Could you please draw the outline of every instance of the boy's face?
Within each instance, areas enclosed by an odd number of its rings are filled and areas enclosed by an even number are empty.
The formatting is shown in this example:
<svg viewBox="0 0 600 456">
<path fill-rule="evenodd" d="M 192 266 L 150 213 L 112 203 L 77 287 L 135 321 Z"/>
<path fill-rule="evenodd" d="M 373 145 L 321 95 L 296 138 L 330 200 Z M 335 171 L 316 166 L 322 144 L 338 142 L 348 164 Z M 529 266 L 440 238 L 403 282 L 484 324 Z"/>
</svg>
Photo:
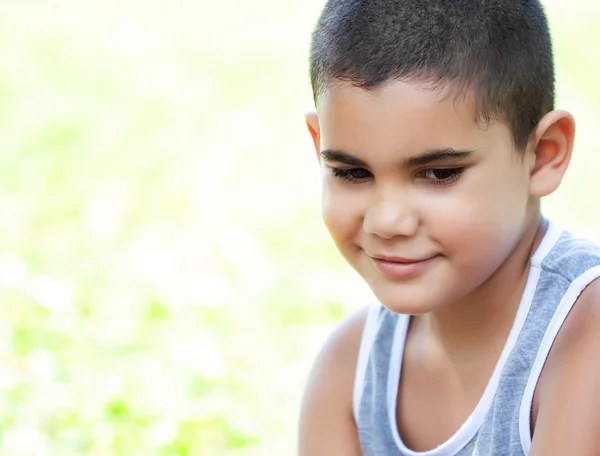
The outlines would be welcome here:
<svg viewBox="0 0 600 456">
<path fill-rule="evenodd" d="M 380 301 L 391 310 L 402 313 L 420 314 L 459 300 L 475 290 L 493 274 L 512 252 L 532 219 L 529 189 L 530 164 L 515 152 L 509 128 L 501 123 L 477 123 L 474 105 L 470 98 L 457 98 L 415 83 L 393 81 L 375 90 L 367 91 L 344 82 L 333 85 L 320 99 L 317 116 L 308 116 L 307 120 L 320 158 L 322 172 L 324 220 L 340 252 L 368 283 Z"/>
</svg>

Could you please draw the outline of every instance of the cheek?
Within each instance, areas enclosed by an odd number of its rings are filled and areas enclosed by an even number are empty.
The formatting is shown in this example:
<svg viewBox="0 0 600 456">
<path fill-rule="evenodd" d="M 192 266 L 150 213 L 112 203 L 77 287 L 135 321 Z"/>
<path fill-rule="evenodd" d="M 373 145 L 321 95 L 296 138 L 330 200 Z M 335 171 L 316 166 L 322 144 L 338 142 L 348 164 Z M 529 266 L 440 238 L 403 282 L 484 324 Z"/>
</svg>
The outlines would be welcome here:
<svg viewBox="0 0 600 456">
<path fill-rule="evenodd" d="M 436 215 L 435 221 L 431 221 L 431 234 L 449 253 L 460 257 L 466 262 L 473 262 L 478 258 L 487 258 L 492 262 L 509 253 L 518 238 L 525 221 L 527 201 L 526 187 L 518 179 L 505 178 L 509 175 L 509 169 L 504 172 L 493 173 L 490 179 L 490 172 L 483 172 L 475 176 L 459 190 L 435 201 L 431 199 L 428 213 Z"/>
<path fill-rule="evenodd" d="M 528 185 L 526 175 L 518 164 L 512 163 L 514 159 L 509 157 L 504 159 L 492 161 L 479 169 L 474 170 L 473 175 L 461 191 L 461 197 L 469 202 L 463 206 L 465 211 L 480 215 L 474 219 L 490 220 L 496 223 L 506 219 L 512 225 L 511 218 L 523 211 L 527 203 L 528 197 Z"/>
<path fill-rule="evenodd" d="M 347 243 L 355 239 L 357 235 L 362 228 L 363 213 L 361 207 L 360 198 L 354 195 L 349 192 L 339 188 L 334 184 L 324 182 L 322 196 L 322 216 L 326 226 L 332 237 L 340 249 Z"/>
</svg>

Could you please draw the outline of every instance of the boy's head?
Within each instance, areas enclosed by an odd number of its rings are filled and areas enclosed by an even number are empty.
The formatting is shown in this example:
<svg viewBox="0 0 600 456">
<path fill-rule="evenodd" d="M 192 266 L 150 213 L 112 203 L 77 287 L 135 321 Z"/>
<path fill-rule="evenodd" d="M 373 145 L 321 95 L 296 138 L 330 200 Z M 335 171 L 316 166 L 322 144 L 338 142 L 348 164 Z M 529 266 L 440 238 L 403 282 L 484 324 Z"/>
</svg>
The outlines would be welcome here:
<svg viewBox="0 0 600 456">
<path fill-rule="evenodd" d="M 554 99 L 552 54 L 546 20 L 539 2 L 530 0 L 328 0 L 312 39 L 311 75 L 318 114 L 308 114 L 307 122 L 323 171 L 323 216 L 334 241 L 349 263 L 363 276 L 383 304 L 394 311 L 413 314 L 430 311 L 479 292 L 504 265 L 510 264 L 516 251 L 530 248 L 524 240 L 538 226 L 539 198 L 552 192 L 559 184 L 571 156 L 575 124 L 569 113 L 553 110 Z"/>
<path fill-rule="evenodd" d="M 474 93 L 478 117 L 483 121 L 497 120 L 506 123 L 510 128 L 517 148 L 523 149 L 539 120 L 554 108 L 554 73 L 551 40 L 544 12 L 539 0 L 328 0 L 313 33 L 310 57 L 310 75 L 315 101 L 337 82 L 347 81 L 366 89 L 374 89 L 391 80 L 428 82 L 432 87 L 450 86 L 452 95 L 459 96 L 469 92 Z"/>
</svg>

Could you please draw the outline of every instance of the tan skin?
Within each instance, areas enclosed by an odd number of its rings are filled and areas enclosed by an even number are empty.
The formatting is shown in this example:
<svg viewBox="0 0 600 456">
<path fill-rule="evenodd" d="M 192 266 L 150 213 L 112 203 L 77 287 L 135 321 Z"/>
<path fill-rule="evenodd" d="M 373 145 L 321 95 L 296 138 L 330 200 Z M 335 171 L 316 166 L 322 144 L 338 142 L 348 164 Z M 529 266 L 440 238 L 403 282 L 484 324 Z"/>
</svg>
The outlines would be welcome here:
<svg viewBox="0 0 600 456">
<path fill-rule="evenodd" d="M 560 110 L 549 113 L 539 123 L 521 157 L 508 149 L 509 137 L 507 126 L 479 124 L 467 97 L 462 106 L 413 83 L 395 81 L 368 93 L 346 83 L 335 83 L 319 105 L 319 117 L 313 112 L 306 119 L 323 172 L 325 222 L 343 256 L 364 277 L 385 307 L 414 315 L 408 332 L 397 406 L 397 419 L 404 442 L 415 450 L 428 450 L 447 440 L 466 421 L 482 394 L 510 330 L 526 280 L 530 256 L 541 240 L 545 227 L 540 224 L 539 199 L 557 189 L 571 158 L 575 126 L 572 116 Z M 533 401 L 531 455 L 600 454 L 600 435 L 595 429 L 600 417 L 596 392 L 600 391 L 600 303 L 600 284 L 593 282 L 581 295 L 559 333 L 538 382 Z M 304 394 L 299 429 L 299 456 L 361 455 L 352 409 L 354 373 L 366 311 L 362 309 L 344 321 L 329 338 L 316 361 Z M 440 255 L 422 277 L 401 282 L 384 280 L 370 265 L 368 254 L 388 248 L 417 255 L 424 252 Z M 464 165 L 466 171 L 458 182 L 438 187 L 437 178 L 447 174 L 406 167 L 410 157 L 426 148 L 457 146 L 476 151 L 466 159 L 427 164 L 432 170 Z M 331 168 L 349 169 L 350 165 L 321 157 L 323 149 L 343 150 L 364 161 L 369 172 L 353 172 L 361 179 L 343 183 L 331 176 Z M 452 233 L 471 229 L 474 215 L 491 227 L 508 222 L 496 230 L 470 231 L 470 245 Z M 476 255 L 489 245 L 497 246 L 481 259 Z M 439 284 L 440 298 L 433 291 L 432 283 Z M 476 277 L 479 270 L 490 270 L 486 276 Z M 496 180 L 493 170 L 504 176 Z"/>
</svg>

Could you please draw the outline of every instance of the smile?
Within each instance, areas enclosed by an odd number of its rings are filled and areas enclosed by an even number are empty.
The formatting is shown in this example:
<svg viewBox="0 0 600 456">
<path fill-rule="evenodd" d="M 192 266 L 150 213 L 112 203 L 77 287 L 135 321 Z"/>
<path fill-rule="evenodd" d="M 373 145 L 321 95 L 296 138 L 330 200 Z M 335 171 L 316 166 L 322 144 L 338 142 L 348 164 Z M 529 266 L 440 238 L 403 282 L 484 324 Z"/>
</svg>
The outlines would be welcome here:
<svg viewBox="0 0 600 456">
<path fill-rule="evenodd" d="M 423 259 L 412 259 L 384 257 L 370 257 L 376 269 L 382 274 L 388 278 L 397 280 L 402 279 L 406 279 L 415 277 L 423 272 L 439 255 L 435 255 L 431 257 Z"/>
</svg>

